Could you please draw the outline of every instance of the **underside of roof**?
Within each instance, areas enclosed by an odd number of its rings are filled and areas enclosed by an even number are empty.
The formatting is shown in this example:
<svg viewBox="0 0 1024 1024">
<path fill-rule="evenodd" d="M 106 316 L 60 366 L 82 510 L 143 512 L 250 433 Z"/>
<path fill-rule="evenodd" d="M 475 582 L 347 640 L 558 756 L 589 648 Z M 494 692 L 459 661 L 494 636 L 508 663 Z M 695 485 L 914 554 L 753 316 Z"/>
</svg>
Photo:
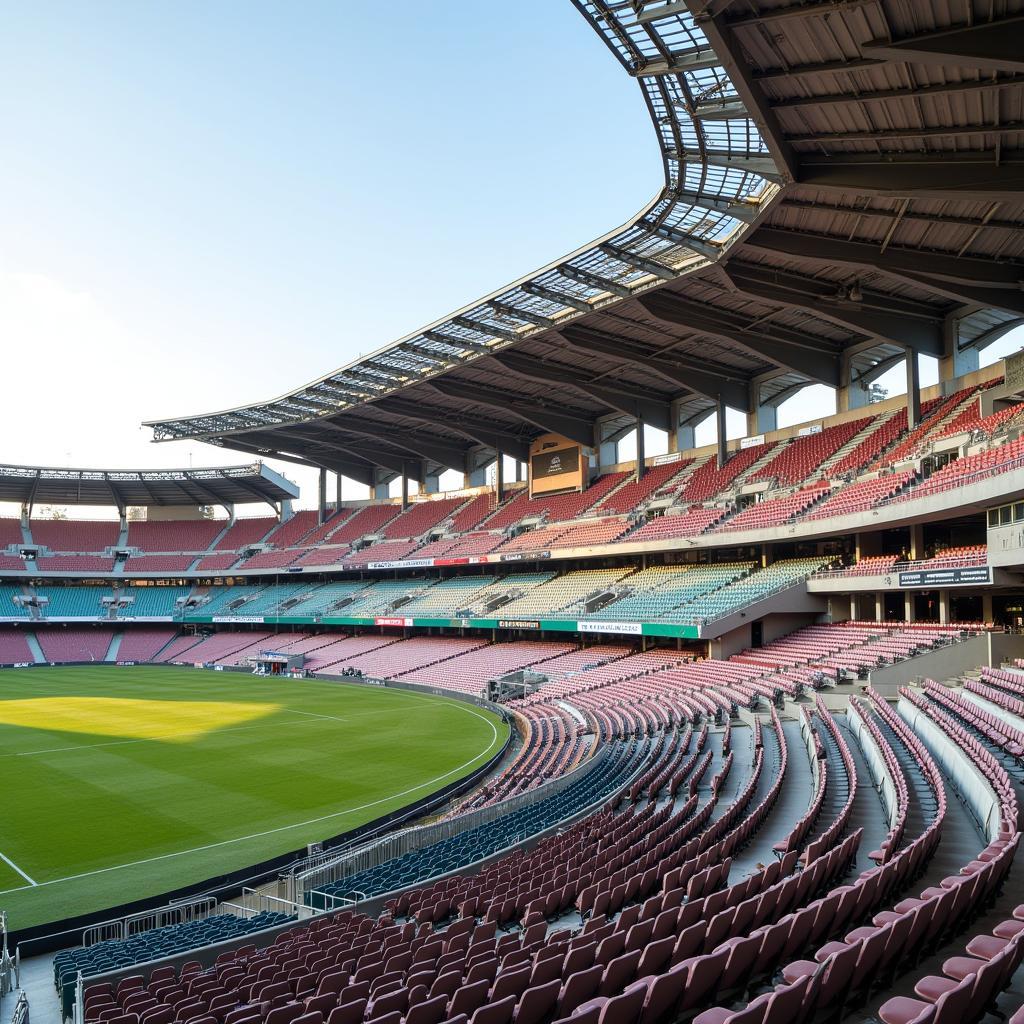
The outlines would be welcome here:
<svg viewBox="0 0 1024 1024">
<path fill-rule="evenodd" d="M 45 504 L 111 506 L 159 506 L 228 505 L 257 502 L 274 504 L 298 497 L 298 487 L 261 462 L 242 466 L 194 469 L 118 470 L 0 466 L 0 501 L 13 502 L 29 506 Z"/>
<path fill-rule="evenodd" d="M 912 352 L 951 359 L 964 349 L 985 347 L 1024 321 L 1024 0 L 819 0 L 791 5 L 749 0 L 571 0 L 643 90 L 663 154 L 664 180 L 658 194 L 630 223 L 457 313 L 278 399 L 238 409 L 150 423 L 156 440 L 192 438 L 250 453 L 327 468 L 368 483 L 379 469 L 422 477 L 426 465 L 463 469 L 470 450 L 487 447 L 524 459 L 530 439 L 549 430 L 592 445 L 597 424 L 626 427 L 638 418 L 663 430 L 701 419 L 719 403 L 741 410 L 778 403 L 809 383 L 864 385 Z"/>
</svg>

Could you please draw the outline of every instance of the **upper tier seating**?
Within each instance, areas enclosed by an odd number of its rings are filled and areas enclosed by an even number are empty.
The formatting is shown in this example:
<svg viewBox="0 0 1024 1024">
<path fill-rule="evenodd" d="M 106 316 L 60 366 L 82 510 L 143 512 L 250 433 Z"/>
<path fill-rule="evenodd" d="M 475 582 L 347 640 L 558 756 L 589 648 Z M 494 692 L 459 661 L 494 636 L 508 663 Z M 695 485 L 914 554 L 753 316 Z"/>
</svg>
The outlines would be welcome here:
<svg viewBox="0 0 1024 1024">
<path fill-rule="evenodd" d="M 23 542 L 20 520 L 7 517 L 0 517 L 0 549 L 4 549 L 10 545 L 21 545 Z"/>
<path fill-rule="evenodd" d="M 573 571 L 553 577 L 543 584 L 534 588 L 521 597 L 501 607 L 498 612 L 502 618 L 528 618 L 535 615 L 553 615 L 575 609 L 577 604 L 593 592 L 610 586 L 630 572 L 628 568 L 611 569 L 588 569 Z"/>
<path fill-rule="evenodd" d="M 293 547 L 299 544 L 307 534 L 311 533 L 317 526 L 318 513 L 316 509 L 296 511 L 289 519 L 278 526 L 267 535 L 266 542 L 279 549 Z"/>
<path fill-rule="evenodd" d="M 467 500 L 462 497 L 420 501 L 411 505 L 408 509 L 389 522 L 382 532 L 386 539 L 406 538 L 418 538 L 439 525 L 455 513 Z"/>
<path fill-rule="evenodd" d="M 709 459 L 697 468 L 689 477 L 680 492 L 680 501 L 690 503 L 697 503 L 710 500 L 726 488 L 742 473 L 775 448 L 775 442 L 740 449 L 730 455 L 724 466 L 719 468 L 714 458 Z"/>
<path fill-rule="evenodd" d="M 99 521 L 46 519 L 30 521 L 30 531 L 35 544 L 45 546 L 54 552 L 85 552 L 100 553 L 117 544 L 120 533 L 120 524 L 116 521 Z"/>
<path fill-rule="evenodd" d="M 368 505 L 361 508 L 353 515 L 348 518 L 335 530 L 328 535 L 326 539 L 331 545 L 350 544 L 364 536 L 380 533 L 387 524 L 402 512 L 399 504 L 384 504 L 382 505 Z"/>
<path fill-rule="evenodd" d="M 791 486 L 806 480 L 817 468 L 870 423 L 871 418 L 867 417 L 824 428 L 816 433 L 797 438 L 784 445 L 783 449 L 750 477 L 750 481 L 775 479 L 780 486 Z"/>
<path fill-rule="evenodd" d="M 1011 469 L 1019 468 L 1024 461 L 1024 437 L 1001 446 L 955 460 L 933 473 L 929 478 L 897 497 L 898 501 L 914 499 L 948 491 Z"/>
<path fill-rule="evenodd" d="M 831 467 L 829 475 L 836 478 L 861 469 L 877 458 L 907 430 L 907 413 L 904 407 L 889 416 L 866 437 L 838 460 Z"/>
<path fill-rule="evenodd" d="M 114 565 L 114 559 L 93 555 L 53 555 L 49 556 L 37 557 L 36 564 L 39 573 L 54 572 L 70 572 L 85 573 L 92 572 L 107 573 L 112 572 Z"/>
<path fill-rule="evenodd" d="M 682 514 L 662 515 L 652 519 L 635 532 L 627 534 L 619 539 L 630 542 L 665 540 L 680 537 L 696 536 L 706 531 L 728 513 L 726 507 L 695 507 Z"/>
<path fill-rule="evenodd" d="M 207 550 L 226 525 L 225 520 L 205 519 L 167 520 L 130 521 L 128 525 L 127 546 L 137 548 L 143 552 L 171 553 L 176 552 L 203 552 Z"/>
<path fill-rule="evenodd" d="M 277 525 L 277 519 L 270 517 L 239 518 L 216 543 L 216 551 L 237 551 L 248 545 L 262 542 L 266 537 Z"/>
<path fill-rule="evenodd" d="M 504 505 L 482 524 L 489 530 L 505 529 L 527 517 L 544 516 L 548 522 L 562 521 L 577 517 L 597 503 L 628 478 L 629 473 L 609 473 L 598 478 L 583 491 L 539 496 L 531 500 L 527 488 L 520 490 Z"/>
<path fill-rule="evenodd" d="M 412 554 L 418 546 L 418 541 L 402 540 L 379 542 L 347 554 L 342 561 L 346 565 L 358 566 L 371 564 L 371 562 L 400 560 Z"/>
<path fill-rule="evenodd" d="M 789 522 L 810 508 L 829 492 L 830 485 L 824 482 L 810 485 L 785 497 L 756 502 L 736 515 L 715 527 L 715 532 L 769 528 Z"/>
<path fill-rule="evenodd" d="M 863 512 L 895 494 L 914 479 L 913 470 L 901 470 L 871 479 L 859 481 L 834 492 L 821 502 L 811 507 L 803 517 L 807 520 L 823 519 Z"/>
<path fill-rule="evenodd" d="M 909 459 L 918 454 L 924 444 L 943 418 L 947 416 L 970 395 L 973 389 L 965 389 L 945 397 L 938 397 L 921 403 L 920 420 L 917 427 L 909 433 L 903 441 L 893 449 L 885 454 L 884 460 L 874 464 L 873 468 L 879 468 L 883 465 L 893 465 L 901 460 Z"/>
<path fill-rule="evenodd" d="M 692 459 L 681 460 L 648 468 L 640 480 L 626 484 L 600 501 L 597 506 L 597 510 L 602 513 L 628 513 L 635 510 L 674 477 L 692 464 Z"/>
</svg>

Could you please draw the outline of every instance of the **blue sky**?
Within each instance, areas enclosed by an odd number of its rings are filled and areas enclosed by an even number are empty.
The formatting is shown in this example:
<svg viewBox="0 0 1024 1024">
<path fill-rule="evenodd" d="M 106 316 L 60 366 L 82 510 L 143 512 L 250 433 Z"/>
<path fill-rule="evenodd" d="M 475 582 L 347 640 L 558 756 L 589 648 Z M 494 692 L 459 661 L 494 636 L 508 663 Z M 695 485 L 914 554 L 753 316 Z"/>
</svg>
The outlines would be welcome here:
<svg viewBox="0 0 1024 1024">
<path fill-rule="evenodd" d="M 13 463 L 123 467 L 241 462 L 245 458 L 202 445 L 152 445 L 141 419 L 218 409 L 274 396 L 379 346 L 562 254 L 630 217 L 656 191 L 662 169 L 641 94 L 568 0 L 518 0 L 515 9 L 482 0 L 302 3 L 96 2 L 8 5 L 0 47 L 0 111 L 6 139 L 0 169 L 0 333 L 4 338 L 6 436 L 0 460 Z M 806 396 L 807 416 L 819 413 L 821 400 Z"/>
</svg>

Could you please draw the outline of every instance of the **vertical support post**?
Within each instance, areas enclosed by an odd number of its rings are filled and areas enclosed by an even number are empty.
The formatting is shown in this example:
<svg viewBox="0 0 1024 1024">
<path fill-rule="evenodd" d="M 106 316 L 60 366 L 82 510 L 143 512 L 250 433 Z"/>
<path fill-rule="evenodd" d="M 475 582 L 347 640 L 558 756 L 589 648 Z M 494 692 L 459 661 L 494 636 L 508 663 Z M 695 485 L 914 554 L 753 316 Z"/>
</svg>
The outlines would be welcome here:
<svg viewBox="0 0 1024 1024">
<path fill-rule="evenodd" d="M 317 506 L 318 510 L 318 524 L 322 524 L 325 520 L 326 516 L 326 484 L 327 472 L 325 468 L 320 467 L 318 477 L 318 502 Z"/>
<path fill-rule="evenodd" d="M 496 499 L 499 504 L 504 500 L 505 494 L 504 467 L 504 453 L 499 450 L 496 455 L 495 483 L 496 495 Z"/>
<path fill-rule="evenodd" d="M 728 460 L 726 414 L 726 406 L 722 398 L 718 396 L 715 409 L 717 438 L 717 465 L 720 470 Z"/>
<path fill-rule="evenodd" d="M 947 624 L 950 620 L 950 591 L 948 589 L 939 591 L 939 620 L 941 624 Z"/>
<path fill-rule="evenodd" d="M 335 513 L 337 513 L 340 509 L 342 498 L 342 474 L 337 472 L 335 483 Z"/>
<path fill-rule="evenodd" d="M 645 472 L 645 420 L 642 414 L 638 414 L 636 420 L 636 478 L 638 482 L 643 476 Z"/>
<path fill-rule="evenodd" d="M 917 426 L 920 420 L 920 394 L 918 360 L 916 351 L 908 346 L 906 350 L 907 411 L 908 428 L 912 429 Z"/>
<path fill-rule="evenodd" d="M 954 312 L 944 317 L 943 324 L 944 353 L 939 361 L 939 378 L 941 384 L 979 370 L 980 362 L 979 350 L 975 347 L 961 349 L 959 343 L 959 326 L 961 317 Z"/>
<path fill-rule="evenodd" d="M 409 506 L 409 482 L 408 469 L 407 465 L 403 462 L 401 478 L 401 506 L 404 512 Z"/>
<path fill-rule="evenodd" d="M 907 590 L 904 595 L 904 621 L 908 623 L 915 621 L 914 614 L 914 592 Z"/>
<path fill-rule="evenodd" d="M 885 617 L 884 604 L 884 594 L 881 592 L 876 592 L 875 597 L 875 622 L 883 622 Z"/>
<path fill-rule="evenodd" d="M 982 594 L 982 617 L 984 622 L 989 623 L 994 621 L 993 597 L 990 591 Z"/>
</svg>

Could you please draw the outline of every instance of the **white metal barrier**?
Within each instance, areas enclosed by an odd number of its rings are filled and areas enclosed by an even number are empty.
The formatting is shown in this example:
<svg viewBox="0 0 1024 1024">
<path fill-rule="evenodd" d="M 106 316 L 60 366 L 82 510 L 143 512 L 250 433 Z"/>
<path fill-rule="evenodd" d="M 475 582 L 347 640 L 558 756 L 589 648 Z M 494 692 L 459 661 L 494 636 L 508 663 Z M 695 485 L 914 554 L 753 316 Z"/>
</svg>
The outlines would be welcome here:
<svg viewBox="0 0 1024 1024">
<path fill-rule="evenodd" d="M 216 911 L 217 901 L 214 897 L 204 897 L 199 899 L 173 903 L 155 910 L 143 912 L 96 924 L 84 931 L 82 944 L 87 947 L 103 941 L 116 940 L 125 940 L 138 933 L 167 926 L 182 924 L 204 919 Z"/>
</svg>

